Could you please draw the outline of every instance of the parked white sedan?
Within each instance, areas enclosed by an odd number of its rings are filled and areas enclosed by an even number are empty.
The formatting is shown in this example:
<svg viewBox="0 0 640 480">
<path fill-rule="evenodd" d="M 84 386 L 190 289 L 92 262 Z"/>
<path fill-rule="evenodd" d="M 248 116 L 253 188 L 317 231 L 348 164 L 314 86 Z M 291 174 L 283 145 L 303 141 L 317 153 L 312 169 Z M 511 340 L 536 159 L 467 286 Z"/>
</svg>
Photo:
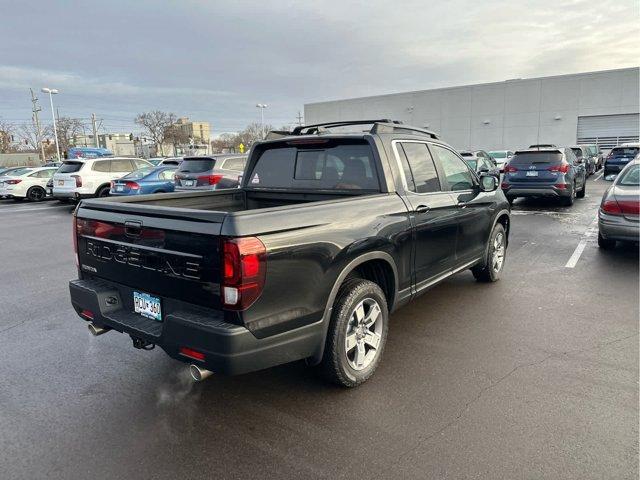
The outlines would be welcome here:
<svg viewBox="0 0 640 480">
<path fill-rule="evenodd" d="M 34 167 L 32 168 L 26 168 L 13 172 L 11 176 L 2 177 L 0 180 L 0 197 L 20 199 L 26 198 L 32 201 L 40 201 L 46 198 L 46 183 L 50 180 L 58 167 Z"/>
</svg>

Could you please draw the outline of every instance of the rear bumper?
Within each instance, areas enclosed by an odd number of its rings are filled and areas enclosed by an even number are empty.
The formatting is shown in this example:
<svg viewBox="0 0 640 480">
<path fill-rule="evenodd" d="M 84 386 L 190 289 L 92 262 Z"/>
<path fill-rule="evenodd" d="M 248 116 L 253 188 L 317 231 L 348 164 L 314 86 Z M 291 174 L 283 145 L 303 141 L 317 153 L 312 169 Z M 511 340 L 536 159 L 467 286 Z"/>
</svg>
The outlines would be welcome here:
<svg viewBox="0 0 640 480">
<path fill-rule="evenodd" d="M 552 185 L 546 186 L 542 186 L 534 185 L 530 186 L 519 184 L 510 184 L 510 186 L 503 189 L 504 194 L 509 197 L 569 197 L 571 194 L 571 190 L 567 189 L 559 189 Z"/>
<path fill-rule="evenodd" d="M 323 324 L 319 322 L 261 339 L 256 338 L 249 330 L 242 326 L 225 322 L 223 312 L 204 308 L 167 298 L 162 298 L 163 321 L 159 322 L 140 316 L 133 311 L 132 296 L 133 289 L 104 280 L 72 280 L 69 285 L 72 305 L 78 314 L 85 309 L 93 313 L 93 323 L 100 327 L 107 327 L 160 346 L 170 357 L 183 362 L 195 364 L 211 371 L 230 375 L 244 373 L 298 360 L 315 355 L 323 345 Z M 205 361 L 196 360 L 180 354 L 180 347 L 188 347 L 204 354 Z"/>
<path fill-rule="evenodd" d="M 67 199 L 78 200 L 88 198 L 92 198 L 95 196 L 92 192 L 91 194 L 87 193 L 81 193 L 76 191 L 70 190 L 66 190 L 62 191 L 53 189 L 50 195 L 55 199 Z"/>
<path fill-rule="evenodd" d="M 600 235 L 606 239 L 624 241 L 638 242 L 640 235 L 640 223 L 636 221 L 628 220 L 624 216 L 604 214 L 600 211 L 598 224 Z"/>
</svg>

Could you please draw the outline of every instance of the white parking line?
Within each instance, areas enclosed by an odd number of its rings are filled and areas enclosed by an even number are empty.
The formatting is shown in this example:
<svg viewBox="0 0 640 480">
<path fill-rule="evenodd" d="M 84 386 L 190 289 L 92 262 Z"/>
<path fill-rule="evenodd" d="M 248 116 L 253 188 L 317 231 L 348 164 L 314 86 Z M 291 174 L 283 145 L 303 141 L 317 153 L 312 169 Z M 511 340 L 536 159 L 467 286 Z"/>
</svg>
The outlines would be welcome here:
<svg viewBox="0 0 640 480">
<path fill-rule="evenodd" d="M 587 229 L 583 235 L 580 241 L 565 266 L 567 268 L 574 268 L 579 260 L 582 254 L 586 247 L 589 237 L 594 236 L 597 226 L 598 217 L 596 216 Z"/>
<path fill-rule="evenodd" d="M 594 181 L 598 181 L 599 179 L 603 177 L 604 173 L 604 171 L 602 172 L 595 178 L 594 177 Z"/>
</svg>

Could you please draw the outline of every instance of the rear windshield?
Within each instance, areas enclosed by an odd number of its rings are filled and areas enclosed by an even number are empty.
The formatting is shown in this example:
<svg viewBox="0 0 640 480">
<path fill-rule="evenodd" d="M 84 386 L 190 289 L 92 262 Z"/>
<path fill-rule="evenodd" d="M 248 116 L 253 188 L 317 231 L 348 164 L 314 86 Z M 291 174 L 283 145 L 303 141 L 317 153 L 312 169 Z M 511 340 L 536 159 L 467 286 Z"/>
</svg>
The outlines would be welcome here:
<svg viewBox="0 0 640 480">
<path fill-rule="evenodd" d="M 506 152 L 500 151 L 493 151 L 488 154 L 493 158 L 506 158 Z"/>
<path fill-rule="evenodd" d="M 471 152 L 462 151 L 464 152 L 460 152 L 461 156 L 466 157 L 471 157 L 475 155 Z"/>
<path fill-rule="evenodd" d="M 248 188 L 314 189 L 323 190 L 372 190 L 379 191 L 379 182 L 371 146 L 365 142 L 327 140 L 323 143 L 309 145 L 279 146 L 265 150 L 260 155 L 249 176 Z"/>
<path fill-rule="evenodd" d="M 638 147 L 616 147 L 611 150 L 611 156 L 615 158 L 624 157 L 631 158 L 635 157 L 638 153 L 639 149 Z"/>
<path fill-rule="evenodd" d="M 509 162 L 510 165 L 528 165 L 542 163 L 557 164 L 562 162 L 562 154 L 559 152 L 542 152 L 519 152 L 515 154 Z"/>
<path fill-rule="evenodd" d="M 71 173 L 78 172 L 84 164 L 81 162 L 65 162 L 58 168 L 58 173 Z"/>
<path fill-rule="evenodd" d="M 200 173 L 208 171 L 214 168 L 216 163 L 215 159 L 207 158 L 201 158 L 196 159 L 185 159 L 180 165 L 178 170 L 182 172 L 193 173 Z"/>
<path fill-rule="evenodd" d="M 618 185 L 627 186 L 640 186 L 640 165 L 634 165 L 630 168 L 625 172 L 624 172 L 617 182 Z"/>
<path fill-rule="evenodd" d="M 581 149 L 579 148 L 571 148 L 572 152 L 573 151 L 577 158 L 582 158 L 583 154 Z"/>
</svg>

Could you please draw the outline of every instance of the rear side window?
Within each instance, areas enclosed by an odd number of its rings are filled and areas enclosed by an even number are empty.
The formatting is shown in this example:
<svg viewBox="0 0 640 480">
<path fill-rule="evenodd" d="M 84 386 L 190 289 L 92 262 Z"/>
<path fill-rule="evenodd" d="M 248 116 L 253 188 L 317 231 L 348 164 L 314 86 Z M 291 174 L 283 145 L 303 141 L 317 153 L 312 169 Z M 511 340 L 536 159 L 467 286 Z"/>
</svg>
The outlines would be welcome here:
<svg viewBox="0 0 640 480">
<path fill-rule="evenodd" d="M 179 171 L 183 172 L 192 173 L 200 173 L 208 171 L 214 169 L 216 163 L 215 159 L 209 158 L 187 158 L 181 163 L 179 167 Z"/>
<path fill-rule="evenodd" d="M 439 191 L 441 189 L 436 170 L 435 165 L 426 144 L 422 143 L 407 142 L 403 142 L 400 147 L 404 152 L 405 157 L 402 162 L 409 189 L 418 193 L 427 193 Z"/>
<path fill-rule="evenodd" d="M 130 160 L 111 160 L 111 172 L 131 172 L 135 168 Z"/>
<path fill-rule="evenodd" d="M 239 157 L 237 158 L 231 158 L 225 159 L 221 167 L 221 168 L 226 170 L 243 171 L 246 163 L 247 158 Z"/>
<path fill-rule="evenodd" d="M 107 161 L 96 161 L 93 165 L 92 169 L 93 171 L 102 172 L 111 172 L 110 163 L 107 159 Z"/>
<path fill-rule="evenodd" d="M 475 184 L 473 175 L 464 161 L 451 151 L 443 147 L 436 145 L 431 145 L 435 153 L 440 161 L 445 177 L 450 189 L 454 191 L 473 189 Z"/>
<path fill-rule="evenodd" d="M 249 176 L 248 187 L 267 188 L 366 190 L 379 190 L 379 183 L 372 150 L 368 143 L 327 141 L 314 145 L 305 145 L 275 148 L 270 148 L 261 153 Z"/>
<path fill-rule="evenodd" d="M 562 153 L 553 151 L 551 152 L 539 151 L 541 152 L 517 152 L 512 158 L 509 163 L 511 165 L 518 166 L 529 165 L 543 163 L 554 164 L 558 164 L 562 162 Z"/>
<path fill-rule="evenodd" d="M 73 173 L 77 172 L 82 168 L 83 164 L 82 162 L 64 162 L 60 167 L 58 170 L 58 173 Z"/>
</svg>

